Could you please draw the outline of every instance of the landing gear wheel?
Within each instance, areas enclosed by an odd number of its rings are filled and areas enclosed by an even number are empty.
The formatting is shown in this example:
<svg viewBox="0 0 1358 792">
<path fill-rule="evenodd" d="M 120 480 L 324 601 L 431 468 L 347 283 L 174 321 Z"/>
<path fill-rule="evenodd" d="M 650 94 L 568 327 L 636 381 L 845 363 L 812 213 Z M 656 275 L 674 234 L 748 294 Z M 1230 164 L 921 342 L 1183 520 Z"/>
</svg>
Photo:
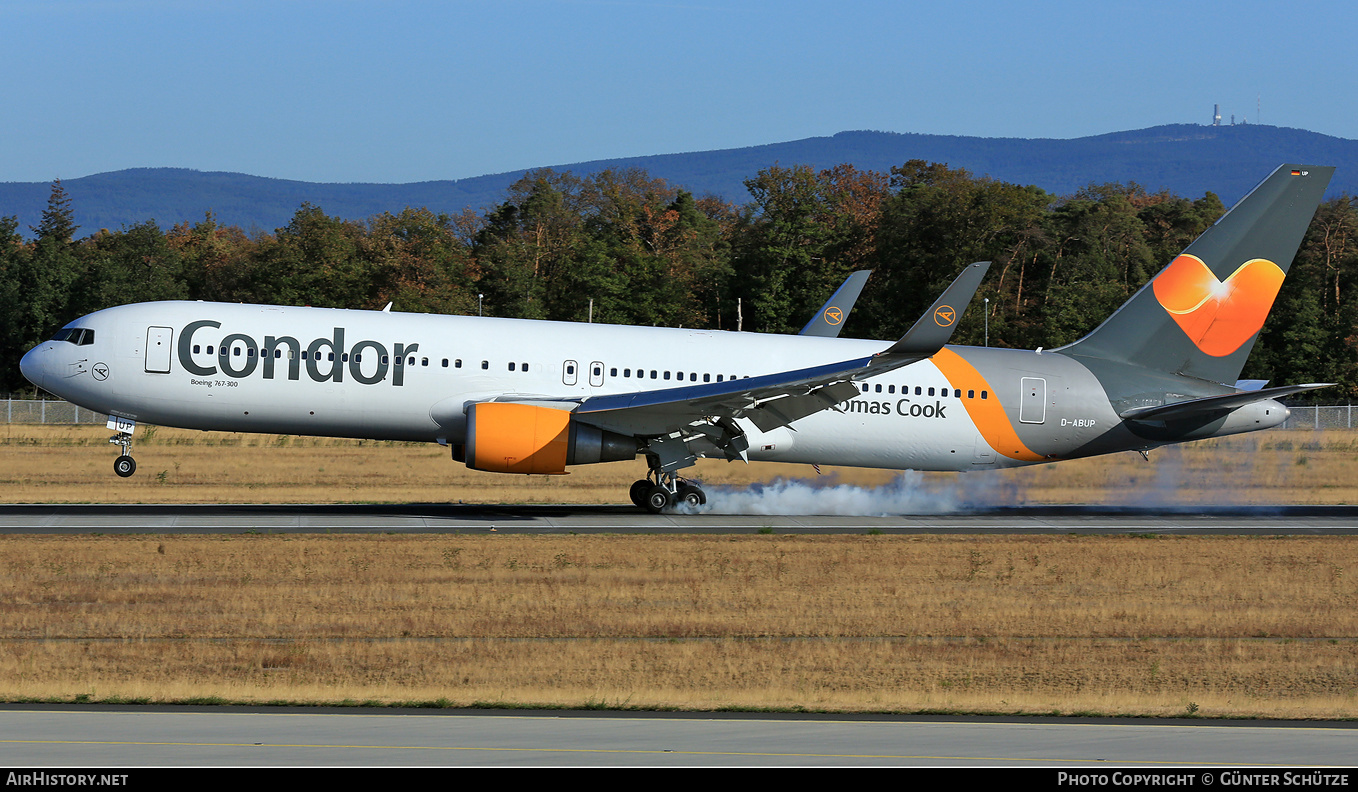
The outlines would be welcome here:
<svg viewBox="0 0 1358 792">
<path fill-rule="evenodd" d="M 632 484 L 629 492 L 630 498 L 634 505 L 641 508 L 645 508 L 646 497 L 649 490 L 653 485 L 649 480 L 641 479 Z"/>
<path fill-rule="evenodd" d="M 129 455 L 120 455 L 115 459 L 114 466 L 114 470 L 117 475 L 124 478 L 129 477 L 135 473 L 136 467 L 135 460 Z"/>
<path fill-rule="evenodd" d="M 680 487 L 676 494 L 676 503 L 686 505 L 692 508 L 700 507 L 706 503 L 706 499 L 705 494 L 701 488 L 687 484 Z"/>
<path fill-rule="evenodd" d="M 673 504 L 671 493 L 667 489 L 662 486 L 651 486 L 647 492 L 645 501 L 643 507 L 649 512 L 653 514 L 659 514 Z"/>
</svg>

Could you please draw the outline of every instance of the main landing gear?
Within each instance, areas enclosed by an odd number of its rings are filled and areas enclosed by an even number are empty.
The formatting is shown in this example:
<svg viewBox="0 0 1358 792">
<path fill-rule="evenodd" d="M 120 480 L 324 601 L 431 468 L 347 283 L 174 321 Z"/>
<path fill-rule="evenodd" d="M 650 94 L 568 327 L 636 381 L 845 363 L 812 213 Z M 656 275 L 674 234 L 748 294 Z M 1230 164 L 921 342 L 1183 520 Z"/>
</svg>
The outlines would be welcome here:
<svg viewBox="0 0 1358 792">
<path fill-rule="evenodd" d="M 706 504 L 706 496 L 701 488 L 689 480 L 653 469 L 647 473 L 649 478 L 638 480 L 632 484 L 629 493 L 633 503 L 653 514 L 658 514 L 677 505 L 682 504 L 695 508 Z"/>
<path fill-rule="evenodd" d="M 130 452 L 132 441 L 132 433 L 120 431 L 109 439 L 109 443 L 119 445 L 121 450 L 113 465 L 115 473 L 120 477 L 126 478 L 134 474 L 136 469 L 136 464 Z"/>
</svg>

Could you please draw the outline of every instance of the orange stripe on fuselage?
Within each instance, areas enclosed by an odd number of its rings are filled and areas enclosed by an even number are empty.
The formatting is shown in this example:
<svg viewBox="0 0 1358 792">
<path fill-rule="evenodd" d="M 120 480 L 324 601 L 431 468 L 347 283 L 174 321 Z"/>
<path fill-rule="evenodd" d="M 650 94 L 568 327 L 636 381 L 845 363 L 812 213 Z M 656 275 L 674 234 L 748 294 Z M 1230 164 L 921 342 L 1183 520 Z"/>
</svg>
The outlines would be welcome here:
<svg viewBox="0 0 1358 792">
<path fill-rule="evenodd" d="M 995 452 L 1010 458 L 1023 461 L 1046 461 L 1050 458 L 1033 452 L 1020 439 L 993 386 L 981 375 L 977 369 L 955 352 L 944 347 L 930 359 L 955 389 L 976 392 L 977 398 L 963 398 L 962 402 L 970 418 L 985 440 Z M 989 391 L 990 399 L 979 399 L 980 391 Z"/>
</svg>

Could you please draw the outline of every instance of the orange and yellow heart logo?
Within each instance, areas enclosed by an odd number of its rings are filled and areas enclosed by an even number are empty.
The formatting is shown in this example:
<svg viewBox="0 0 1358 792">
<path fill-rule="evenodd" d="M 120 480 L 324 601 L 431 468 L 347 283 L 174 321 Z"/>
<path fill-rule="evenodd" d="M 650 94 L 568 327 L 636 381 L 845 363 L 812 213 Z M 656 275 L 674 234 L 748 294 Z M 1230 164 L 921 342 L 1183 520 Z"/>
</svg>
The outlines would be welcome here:
<svg viewBox="0 0 1358 792">
<path fill-rule="evenodd" d="M 1284 279 L 1284 273 L 1276 264 L 1265 259 L 1253 259 L 1244 263 L 1223 281 L 1218 279 L 1202 261 L 1193 255 L 1181 254 L 1151 284 L 1157 300 L 1201 351 L 1216 358 L 1232 354 L 1260 330 Z"/>
</svg>

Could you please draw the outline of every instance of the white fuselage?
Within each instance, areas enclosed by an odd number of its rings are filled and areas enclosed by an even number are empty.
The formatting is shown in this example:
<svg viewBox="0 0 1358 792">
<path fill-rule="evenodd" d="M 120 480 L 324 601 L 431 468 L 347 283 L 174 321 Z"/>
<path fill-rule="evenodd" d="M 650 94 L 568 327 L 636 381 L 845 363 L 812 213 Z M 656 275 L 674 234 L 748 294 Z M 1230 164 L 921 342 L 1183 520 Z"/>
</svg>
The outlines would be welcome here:
<svg viewBox="0 0 1358 792">
<path fill-rule="evenodd" d="M 764 334 L 327 309 L 188 302 L 127 305 L 96 312 L 67 326 L 94 330 L 92 343 L 45 342 L 24 358 L 24 373 L 49 391 L 89 409 L 142 422 L 197 429 L 463 443 L 466 405 L 498 398 L 573 398 L 664 389 L 755 376 L 868 356 L 882 350 L 883 342 Z M 826 410 L 765 434 L 747 423 L 750 459 L 892 468 L 960 470 L 1024 463 L 994 452 L 937 366 L 925 360 L 858 384 L 866 391 L 837 410 Z M 1106 404 L 1077 407 L 1081 424 L 1108 426 L 1117 420 Z M 1060 422 L 1064 408 L 1052 383 L 1044 421 Z M 1073 429 L 1062 447 L 1082 442 Z"/>
</svg>

